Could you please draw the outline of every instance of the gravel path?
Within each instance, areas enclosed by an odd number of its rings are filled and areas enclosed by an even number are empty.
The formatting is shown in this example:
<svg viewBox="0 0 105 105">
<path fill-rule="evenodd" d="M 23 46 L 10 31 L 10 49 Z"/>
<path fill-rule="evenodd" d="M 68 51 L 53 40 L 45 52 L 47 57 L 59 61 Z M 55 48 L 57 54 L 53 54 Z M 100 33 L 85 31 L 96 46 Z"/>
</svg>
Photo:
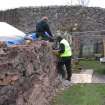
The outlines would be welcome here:
<svg viewBox="0 0 105 105">
<path fill-rule="evenodd" d="M 88 70 L 84 70 L 79 73 L 73 73 L 72 75 L 71 82 L 74 83 L 92 83 L 92 78 L 93 72 L 92 68 L 91 71 L 89 68 Z"/>
<path fill-rule="evenodd" d="M 105 75 L 101 75 L 93 73 L 93 72 L 92 68 L 91 71 L 89 68 L 88 70 L 84 70 L 79 73 L 73 73 L 72 78 L 72 83 L 105 83 Z"/>
</svg>

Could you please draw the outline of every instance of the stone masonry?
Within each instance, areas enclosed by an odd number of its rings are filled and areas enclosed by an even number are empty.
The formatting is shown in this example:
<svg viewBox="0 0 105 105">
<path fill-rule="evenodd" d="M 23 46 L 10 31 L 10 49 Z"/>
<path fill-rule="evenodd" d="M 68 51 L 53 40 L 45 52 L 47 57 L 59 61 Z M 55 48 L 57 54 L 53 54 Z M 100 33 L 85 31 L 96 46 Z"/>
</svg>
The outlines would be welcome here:
<svg viewBox="0 0 105 105">
<path fill-rule="evenodd" d="M 36 22 L 40 20 L 41 17 L 46 15 L 47 16 L 49 17 L 49 23 L 54 36 L 56 36 L 56 32 L 59 31 L 68 32 L 70 36 L 70 34 L 72 34 L 74 41 L 74 44 L 77 40 L 78 37 L 80 43 L 76 45 L 75 45 L 72 46 L 78 46 L 78 48 L 73 48 L 73 50 L 77 56 L 79 55 L 88 56 L 93 56 L 95 52 L 96 53 L 101 53 L 103 56 L 103 40 L 102 40 L 105 35 L 105 9 L 95 7 L 91 7 L 73 6 L 53 6 L 51 7 L 38 7 L 22 8 L 18 8 L 4 11 L 0 11 L 0 21 L 5 21 L 23 31 L 26 33 L 31 31 L 35 31 L 35 26 Z M 86 32 L 84 33 L 72 33 L 74 32 Z M 90 49 L 89 52 L 86 50 Z M 81 52 L 78 54 L 77 53 L 77 52 Z M 75 38 L 76 40 L 75 42 Z M 98 44 L 98 48 L 97 46 Z M 90 31 L 92 32 L 89 32 Z M 81 50 L 83 51 L 80 51 Z"/>
<path fill-rule="evenodd" d="M 6 48 L 1 48 L 0 51 L 0 105 L 49 105 L 49 102 L 51 101 L 53 94 L 54 96 L 55 90 L 59 85 L 59 81 L 57 77 L 56 62 L 56 58 L 52 53 L 52 51 L 51 44 L 43 42 L 37 41 L 34 44 L 30 45 L 23 45 Z"/>
<path fill-rule="evenodd" d="M 4 11 L 0 11 L 0 21 L 4 21 L 8 22 L 8 23 L 13 25 L 25 32 L 35 31 L 35 26 L 36 22 L 40 20 L 41 17 L 46 15 L 47 16 L 49 17 L 49 23 L 51 26 L 51 28 L 53 31 L 54 34 L 57 30 L 60 30 L 70 32 L 74 29 L 74 31 L 80 31 L 78 32 L 87 31 L 97 31 L 104 30 L 105 28 L 105 9 L 95 7 L 91 7 L 73 6 L 54 6 L 50 7 L 38 7 L 22 8 L 18 8 Z M 76 30 L 75 28 L 76 26 Z"/>
</svg>

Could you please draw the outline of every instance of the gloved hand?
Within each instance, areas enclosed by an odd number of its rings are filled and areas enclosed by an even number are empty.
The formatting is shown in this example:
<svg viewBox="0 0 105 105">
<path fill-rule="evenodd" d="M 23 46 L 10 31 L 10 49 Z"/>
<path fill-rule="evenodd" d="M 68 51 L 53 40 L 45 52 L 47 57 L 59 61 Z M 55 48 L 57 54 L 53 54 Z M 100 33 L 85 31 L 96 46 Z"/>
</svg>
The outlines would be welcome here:
<svg viewBox="0 0 105 105">
<path fill-rule="evenodd" d="M 54 50 L 52 51 L 54 55 L 59 56 L 59 50 Z"/>
</svg>

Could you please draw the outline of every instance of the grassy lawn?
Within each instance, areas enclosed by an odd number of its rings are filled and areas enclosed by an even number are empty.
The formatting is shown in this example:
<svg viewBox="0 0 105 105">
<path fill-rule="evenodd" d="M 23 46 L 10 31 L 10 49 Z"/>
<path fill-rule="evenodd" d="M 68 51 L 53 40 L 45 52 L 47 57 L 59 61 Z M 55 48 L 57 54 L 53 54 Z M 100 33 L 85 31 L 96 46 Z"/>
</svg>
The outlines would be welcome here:
<svg viewBox="0 0 105 105">
<path fill-rule="evenodd" d="M 95 73 L 101 74 L 105 74 L 105 62 L 104 64 L 100 64 L 100 62 L 99 61 L 91 60 L 80 60 L 79 65 L 84 69 L 92 69 L 96 72 Z"/>
<path fill-rule="evenodd" d="M 55 97 L 54 96 L 53 103 L 52 105 L 105 105 L 105 84 L 78 84 L 76 85 L 75 85 L 71 87 L 67 90 L 66 90 L 63 92 L 59 94 Z"/>
</svg>

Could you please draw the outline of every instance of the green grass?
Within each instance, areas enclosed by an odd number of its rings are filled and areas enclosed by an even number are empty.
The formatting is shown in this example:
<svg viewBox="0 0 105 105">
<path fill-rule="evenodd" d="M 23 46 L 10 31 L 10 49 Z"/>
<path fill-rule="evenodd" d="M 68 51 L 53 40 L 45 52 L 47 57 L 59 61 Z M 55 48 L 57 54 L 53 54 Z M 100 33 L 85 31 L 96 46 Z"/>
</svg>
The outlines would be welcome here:
<svg viewBox="0 0 105 105">
<path fill-rule="evenodd" d="M 67 90 L 66 89 L 63 93 L 62 91 L 62 94 L 58 94 L 55 98 L 54 96 L 53 103 L 52 105 L 105 105 L 105 84 L 78 84 L 76 85 L 75 85 L 71 87 Z"/>
<path fill-rule="evenodd" d="M 80 63 L 80 66 L 84 69 L 92 69 L 96 72 L 95 73 L 101 74 L 105 74 L 105 64 L 100 64 L 100 62 L 99 61 L 91 60 L 80 60 L 79 65 Z"/>
</svg>

